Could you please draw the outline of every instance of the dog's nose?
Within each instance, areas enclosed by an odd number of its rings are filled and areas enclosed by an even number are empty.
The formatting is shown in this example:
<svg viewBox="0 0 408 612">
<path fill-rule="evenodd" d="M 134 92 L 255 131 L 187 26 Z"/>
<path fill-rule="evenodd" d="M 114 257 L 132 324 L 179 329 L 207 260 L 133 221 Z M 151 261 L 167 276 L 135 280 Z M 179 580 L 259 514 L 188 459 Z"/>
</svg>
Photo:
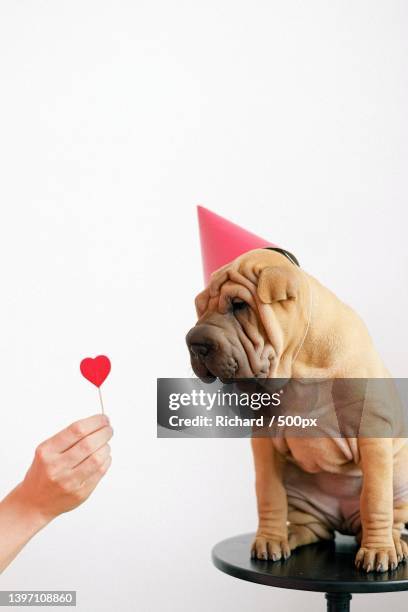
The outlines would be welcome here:
<svg viewBox="0 0 408 612">
<path fill-rule="evenodd" d="M 192 356 L 197 358 L 204 359 L 211 353 L 216 351 L 218 344 L 215 338 L 213 338 L 213 330 L 203 325 L 197 325 L 189 331 L 186 337 L 187 346 Z"/>
<path fill-rule="evenodd" d="M 197 357 L 203 357 L 207 356 L 211 349 L 212 344 L 206 343 L 194 343 L 190 344 L 190 350 L 193 355 Z"/>
</svg>

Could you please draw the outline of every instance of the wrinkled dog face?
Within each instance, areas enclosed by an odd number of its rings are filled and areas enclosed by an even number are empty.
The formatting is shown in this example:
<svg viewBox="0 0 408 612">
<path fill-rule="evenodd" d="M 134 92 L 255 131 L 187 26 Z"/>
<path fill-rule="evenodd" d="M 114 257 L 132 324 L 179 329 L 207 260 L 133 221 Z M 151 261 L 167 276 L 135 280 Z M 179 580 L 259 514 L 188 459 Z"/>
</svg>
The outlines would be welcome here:
<svg viewBox="0 0 408 612">
<path fill-rule="evenodd" d="M 196 297 L 197 323 L 188 333 L 186 339 L 190 354 L 192 367 L 196 375 L 204 381 L 210 381 L 217 377 L 224 383 L 241 378 L 260 378 L 276 376 L 279 365 L 296 345 L 298 324 L 303 322 L 304 288 L 300 271 L 281 254 L 263 249 L 248 252 L 213 274 L 209 286 Z"/>
</svg>

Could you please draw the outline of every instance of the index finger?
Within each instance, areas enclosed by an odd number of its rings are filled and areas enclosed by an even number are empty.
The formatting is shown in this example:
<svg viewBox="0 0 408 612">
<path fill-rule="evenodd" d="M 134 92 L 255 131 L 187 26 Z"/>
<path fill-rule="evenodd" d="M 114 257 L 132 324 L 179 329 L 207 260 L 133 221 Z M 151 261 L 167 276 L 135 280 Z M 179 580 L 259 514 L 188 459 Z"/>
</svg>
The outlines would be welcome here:
<svg viewBox="0 0 408 612">
<path fill-rule="evenodd" d="M 42 443 L 42 446 L 47 448 L 50 452 L 57 453 L 62 453 L 74 445 L 80 440 L 88 435 L 109 424 L 109 420 L 106 415 L 98 414 L 93 416 L 78 420 L 48 439 Z"/>
</svg>

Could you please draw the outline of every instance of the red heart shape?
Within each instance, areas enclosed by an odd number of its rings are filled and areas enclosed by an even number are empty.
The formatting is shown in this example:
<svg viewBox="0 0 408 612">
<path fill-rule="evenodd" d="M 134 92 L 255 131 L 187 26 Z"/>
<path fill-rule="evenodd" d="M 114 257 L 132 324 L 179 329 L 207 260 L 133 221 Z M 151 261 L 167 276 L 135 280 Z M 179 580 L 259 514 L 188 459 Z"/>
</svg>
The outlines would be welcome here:
<svg viewBox="0 0 408 612">
<path fill-rule="evenodd" d="M 101 355 L 94 358 L 86 358 L 81 361 L 80 366 L 80 370 L 83 376 L 97 387 L 100 387 L 105 380 L 109 374 L 111 369 L 111 364 L 109 358 L 103 355 Z"/>
</svg>

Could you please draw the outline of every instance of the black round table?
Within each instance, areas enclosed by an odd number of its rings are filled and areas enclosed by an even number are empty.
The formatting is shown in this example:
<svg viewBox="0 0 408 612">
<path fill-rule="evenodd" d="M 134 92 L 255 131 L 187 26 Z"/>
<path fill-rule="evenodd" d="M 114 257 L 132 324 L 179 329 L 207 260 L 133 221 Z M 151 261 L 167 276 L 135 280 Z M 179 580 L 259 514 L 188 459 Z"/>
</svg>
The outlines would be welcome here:
<svg viewBox="0 0 408 612">
<path fill-rule="evenodd" d="M 217 544 L 212 550 L 212 559 L 215 566 L 220 570 L 239 579 L 280 588 L 325 592 L 328 612 L 345 612 L 350 609 L 351 593 L 372 593 L 408 590 L 408 563 L 401 563 L 395 570 L 383 573 L 365 572 L 354 567 L 354 558 L 357 548 L 354 538 L 337 534 L 334 541 L 317 543 L 302 547 L 294 551 L 288 560 L 272 562 L 250 559 L 250 547 L 255 534 L 244 534 L 227 539 Z"/>
</svg>

